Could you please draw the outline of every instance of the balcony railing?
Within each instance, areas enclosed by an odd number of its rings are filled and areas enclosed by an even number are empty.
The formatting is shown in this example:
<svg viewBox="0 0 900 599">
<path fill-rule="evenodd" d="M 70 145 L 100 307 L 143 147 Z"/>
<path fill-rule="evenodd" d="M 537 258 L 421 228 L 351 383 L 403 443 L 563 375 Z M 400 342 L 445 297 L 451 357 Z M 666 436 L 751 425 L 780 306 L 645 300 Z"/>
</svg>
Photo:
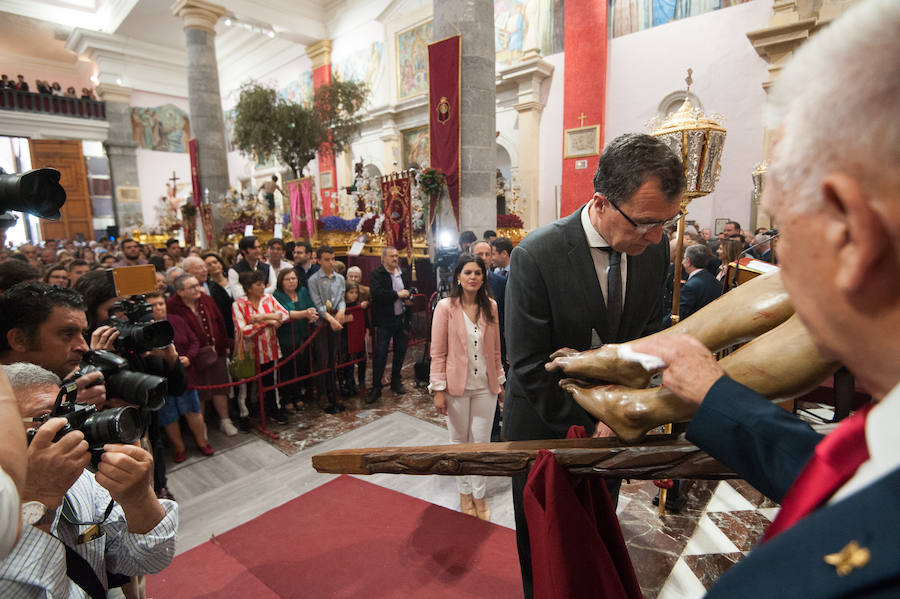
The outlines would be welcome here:
<svg viewBox="0 0 900 599">
<path fill-rule="evenodd" d="M 50 114 L 78 118 L 106 120 L 106 110 L 105 103 L 101 101 L 27 92 L 7 88 L 0 90 L 0 110 L 10 110 Z"/>
</svg>

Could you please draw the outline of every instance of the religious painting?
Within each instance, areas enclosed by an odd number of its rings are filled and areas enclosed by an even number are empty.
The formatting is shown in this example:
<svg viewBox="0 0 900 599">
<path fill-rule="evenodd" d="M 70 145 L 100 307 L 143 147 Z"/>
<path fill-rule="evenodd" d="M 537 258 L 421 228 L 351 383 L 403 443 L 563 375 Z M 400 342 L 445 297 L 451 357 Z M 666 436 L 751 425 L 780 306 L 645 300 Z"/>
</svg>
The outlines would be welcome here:
<svg viewBox="0 0 900 599">
<path fill-rule="evenodd" d="M 188 140 L 192 137 L 188 114 L 180 108 L 172 104 L 166 104 L 158 107 L 131 107 L 131 118 L 133 139 L 142 148 L 158 151 L 186 153 Z"/>
<path fill-rule="evenodd" d="M 314 93 L 314 87 L 311 69 L 301 72 L 298 79 L 292 81 L 278 90 L 278 96 L 286 102 L 310 105 L 312 101 Z"/>
<path fill-rule="evenodd" d="M 751 0 L 610 0 L 608 24 L 610 38 L 628 34 L 708 12 L 749 2 Z"/>
<path fill-rule="evenodd" d="M 496 61 L 498 67 L 513 64 L 519 60 L 526 49 L 538 48 L 542 56 L 563 52 L 564 30 L 564 0 L 494 0 L 495 41 Z"/>
<path fill-rule="evenodd" d="M 237 150 L 237 148 L 234 142 L 234 132 L 236 112 L 233 108 L 228 110 L 223 111 L 223 119 L 225 127 L 226 152 L 233 152 Z"/>
<path fill-rule="evenodd" d="M 433 24 L 431 20 L 398 33 L 396 42 L 397 58 L 398 97 L 400 101 L 428 92 L 428 56 L 427 45 L 433 41 Z"/>
<path fill-rule="evenodd" d="M 333 171 L 324 171 L 319 174 L 320 178 L 320 188 L 324 190 L 326 189 L 330 189 L 334 187 L 334 180 Z"/>
<path fill-rule="evenodd" d="M 429 128 L 427 124 L 413 129 L 401 131 L 402 148 L 401 151 L 402 157 L 401 168 L 406 169 L 416 166 L 420 168 L 427 168 L 430 164 L 430 143 Z"/>
<path fill-rule="evenodd" d="M 600 133 L 598 125 L 564 130 L 564 159 L 572 158 L 599 155 L 599 147 Z"/>
<path fill-rule="evenodd" d="M 351 53 L 340 59 L 333 62 L 333 71 L 336 77 L 344 81 L 354 81 L 366 84 L 371 94 L 376 90 L 384 70 L 383 65 L 384 42 L 372 42 L 369 46 Z"/>
<path fill-rule="evenodd" d="M 715 220 L 714 231 L 714 235 L 718 235 L 724 232 L 725 227 L 729 220 L 728 218 L 717 218 Z"/>
</svg>

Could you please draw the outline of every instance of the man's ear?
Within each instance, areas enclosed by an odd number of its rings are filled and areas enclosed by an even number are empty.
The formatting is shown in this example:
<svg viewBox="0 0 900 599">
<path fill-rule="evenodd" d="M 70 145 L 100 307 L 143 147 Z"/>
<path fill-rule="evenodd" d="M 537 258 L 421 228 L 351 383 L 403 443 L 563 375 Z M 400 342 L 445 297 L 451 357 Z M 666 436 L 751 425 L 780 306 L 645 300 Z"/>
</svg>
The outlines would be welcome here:
<svg viewBox="0 0 900 599">
<path fill-rule="evenodd" d="M 849 293 L 858 291 L 866 280 L 876 274 L 885 252 L 891 250 L 890 237 L 881 216 L 869 203 L 868 196 L 856 179 L 843 173 L 831 173 L 823 181 L 822 190 L 828 222 L 823 229 L 826 242 L 835 254 L 838 264 L 835 282 L 839 289 Z"/>
<path fill-rule="evenodd" d="M 13 328 L 8 331 L 6 337 L 7 337 L 7 341 L 12 351 L 19 353 L 23 353 L 29 351 L 30 345 L 27 341 L 27 338 L 24 332 L 21 328 Z"/>
</svg>

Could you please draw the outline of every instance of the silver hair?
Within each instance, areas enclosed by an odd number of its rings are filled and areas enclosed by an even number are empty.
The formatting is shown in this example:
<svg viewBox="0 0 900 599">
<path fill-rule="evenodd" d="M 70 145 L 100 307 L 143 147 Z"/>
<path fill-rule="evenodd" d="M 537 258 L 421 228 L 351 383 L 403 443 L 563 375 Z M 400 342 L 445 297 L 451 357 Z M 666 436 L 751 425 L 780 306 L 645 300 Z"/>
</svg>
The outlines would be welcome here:
<svg viewBox="0 0 900 599">
<path fill-rule="evenodd" d="M 196 264 L 205 266 L 205 263 L 203 259 L 197 256 L 188 256 L 184 258 L 182 265 L 186 273 L 188 267 L 192 264 Z"/>
<path fill-rule="evenodd" d="M 166 272 L 167 281 L 171 284 L 174 280 L 183 275 L 185 271 L 179 267 L 170 267 Z"/>
<path fill-rule="evenodd" d="M 801 47 L 782 72 L 771 93 L 767 110 L 767 127 L 776 132 L 776 142 L 771 155 L 770 182 L 790 196 L 791 208 L 805 213 L 818 208 L 821 182 L 829 172 L 841 171 L 856 178 L 869 194 L 900 185 L 900 77 L 900 3 L 896 0 L 868 0 L 855 6 Z"/>
<path fill-rule="evenodd" d="M 362 272 L 360 266 L 350 266 L 347 270 L 347 272 L 348 276 L 351 272 L 356 272 L 360 274 L 361 276 Z"/>
<path fill-rule="evenodd" d="M 53 385 L 58 386 L 60 383 L 60 378 L 55 374 L 35 364 L 21 362 L 2 366 L 3 369 L 13 389 L 20 389 L 38 386 Z"/>
</svg>

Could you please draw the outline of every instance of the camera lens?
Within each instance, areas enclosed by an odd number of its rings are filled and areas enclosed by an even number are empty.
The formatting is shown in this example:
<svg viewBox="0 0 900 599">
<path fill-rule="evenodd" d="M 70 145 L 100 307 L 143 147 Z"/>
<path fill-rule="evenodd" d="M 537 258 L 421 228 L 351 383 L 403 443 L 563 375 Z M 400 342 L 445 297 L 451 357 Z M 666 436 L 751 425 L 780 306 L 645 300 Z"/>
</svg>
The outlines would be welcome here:
<svg viewBox="0 0 900 599">
<path fill-rule="evenodd" d="M 168 321 L 158 321 L 150 323 L 118 323 L 114 324 L 121 334 L 116 344 L 126 350 L 132 350 L 136 352 L 141 352 L 164 348 L 173 342 L 174 330 Z"/>
<path fill-rule="evenodd" d="M 143 430 L 139 409 L 131 406 L 127 406 L 100 411 L 91 415 L 85 421 L 82 428 L 84 435 L 91 448 L 100 448 L 107 443 L 119 443 L 128 444 L 136 442 L 142 436 Z"/>
<path fill-rule="evenodd" d="M 159 410 L 163 406 L 167 389 L 167 380 L 162 377 L 131 371 L 123 371 L 106 378 L 107 396 L 121 398 L 129 403 L 136 404 L 153 411 Z"/>
</svg>

